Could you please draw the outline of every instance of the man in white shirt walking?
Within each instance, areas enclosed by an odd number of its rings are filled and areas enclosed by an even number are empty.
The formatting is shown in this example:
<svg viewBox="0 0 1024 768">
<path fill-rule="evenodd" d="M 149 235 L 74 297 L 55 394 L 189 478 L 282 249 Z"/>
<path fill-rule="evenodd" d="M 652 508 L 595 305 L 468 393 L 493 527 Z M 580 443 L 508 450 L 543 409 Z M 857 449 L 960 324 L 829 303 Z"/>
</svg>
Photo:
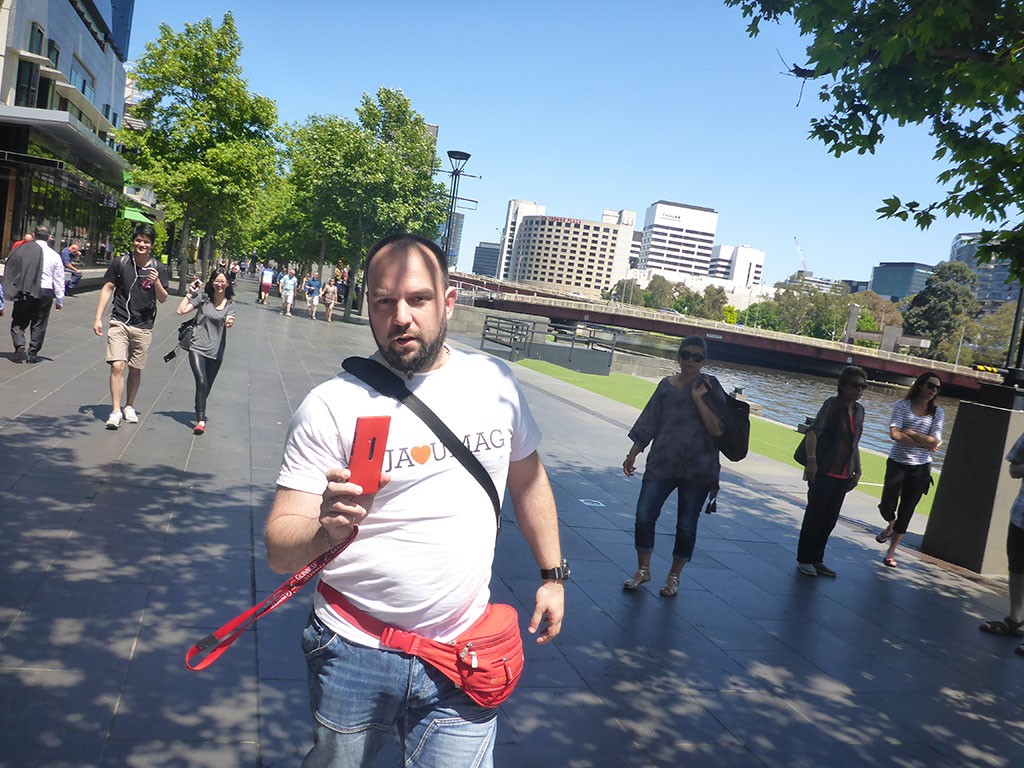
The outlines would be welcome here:
<svg viewBox="0 0 1024 768">
<path fill-rule="evenodd" d="M 59 254 L 47 245 L 51 234 L 46 226 L 38 225 L 34 232 L 34 240 L 25 242 L 12 252 L 5 265 L 4 284 L 5 294 L 13 299 L 11 334 L 14 351 L 12 361 L 18 363 L 25 362 L 35 364 L 44 341 L 51 310 L 55 303 L 57 312 L 62 308 L 64 296 L 64 266 Z M 26 328 L 29 332 L 26 341 Z"/>
</svg>

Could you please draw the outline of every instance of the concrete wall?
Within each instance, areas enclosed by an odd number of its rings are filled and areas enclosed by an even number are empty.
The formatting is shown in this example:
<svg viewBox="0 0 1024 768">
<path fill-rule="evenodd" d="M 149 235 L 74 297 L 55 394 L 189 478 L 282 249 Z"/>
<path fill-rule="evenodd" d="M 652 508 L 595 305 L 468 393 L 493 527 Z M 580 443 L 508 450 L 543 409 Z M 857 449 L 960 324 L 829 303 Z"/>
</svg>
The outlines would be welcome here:
<svg viewBox="0 0 1024 768">
<path fill-rule="evenodd" d="M 1020 481 L 1010 478 L 1004 457 L 1017 438 L 1024 432 L 1024 412 L 967 402 L 959 405 L 957 418 L 947 448 L 940 480 L 935 490 L 936 495 L 922 544 L 922 552 L 979 573 L 1005 575 L 1007 567 L 1005 545 L 1010 509 L 1020 487 Z"/>
</svg>

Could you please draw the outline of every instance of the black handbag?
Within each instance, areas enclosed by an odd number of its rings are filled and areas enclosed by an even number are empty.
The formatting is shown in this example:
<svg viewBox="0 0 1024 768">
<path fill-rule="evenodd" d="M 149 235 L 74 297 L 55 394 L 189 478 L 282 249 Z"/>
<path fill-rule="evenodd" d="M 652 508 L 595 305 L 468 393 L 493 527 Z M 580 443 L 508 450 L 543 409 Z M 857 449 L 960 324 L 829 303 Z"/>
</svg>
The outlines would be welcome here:
<svg viewBox="0 0 1024 768">
<path fill-rule="evenodd" d="M 178 346 L 185 350 L 190 349 L 195 328 L 196 322 L 196 315 L 191 318 L 181 323 L 178 329 Z"/>
<path fill-rule="evenodd" d="M 720 452 L 731 461 L 737 462 L 745 458 L 748 452 L 750 432 L 749 404 L 726 393 L 725 398 L 725 409 L 723 421 L 723 433 L 716 441 Z"/>
</svg>

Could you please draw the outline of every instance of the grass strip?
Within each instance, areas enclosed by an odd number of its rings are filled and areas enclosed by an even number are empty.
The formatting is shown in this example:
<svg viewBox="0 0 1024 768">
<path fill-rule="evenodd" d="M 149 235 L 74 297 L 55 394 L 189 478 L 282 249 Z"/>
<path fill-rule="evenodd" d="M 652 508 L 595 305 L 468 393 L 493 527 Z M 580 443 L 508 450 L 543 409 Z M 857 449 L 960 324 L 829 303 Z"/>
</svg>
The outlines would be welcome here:
<svg viewBox="0 0 1024 768">
<path fill-rule="evenodd" d="M 526 359 L 517 363 L 530 369 L 641 410 L 655 390 L 656 381 L 618 373 L 608 375 L 588 374 L 573 371 L 545 361 Z M 798 469 L 799 465 L 793 460 L 793 454 L 802 437 L 795 428 L 752 415 L 751 422 L 750 451 L 759 455 L 782 462 Z M 861 449 L 862 477 L 858 490 L 879 499 L 885 470 L 886 456 L 872 451 Z M 934 492 L 923 497 L 915 512 L 926 516 L 930 513 Z"/>
</svg>

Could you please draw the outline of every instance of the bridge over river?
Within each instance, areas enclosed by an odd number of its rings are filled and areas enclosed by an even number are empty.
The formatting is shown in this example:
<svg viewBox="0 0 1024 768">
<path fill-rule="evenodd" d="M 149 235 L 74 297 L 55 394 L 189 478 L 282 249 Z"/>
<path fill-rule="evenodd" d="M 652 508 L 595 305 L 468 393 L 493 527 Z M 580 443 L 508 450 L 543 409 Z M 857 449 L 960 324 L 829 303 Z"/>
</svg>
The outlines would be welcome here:
<svg viewBox="0 0 1024 768">
<path fill-rule="evenodd" d="M 719 360 L 823 376 L 836 376 L 845 365 L 857 365 L 865 369 L 872 380 L 905 385 L 928 368 L 941 372 L 945 393 L 955 397 L 974 397 L 984 382 L 1001 383 L 999 374 L 975 371 L 969 368 L 835 341 L 823 340 L 679 315 L 674 313 L 606 301 L 573 299 L 520 284 L 511 289 L 509 283 L 471 276 L 453 274 L 452 279 L 463 294 L 472 294 L 475 307 L 545 317 L 553 321 L 576 322 L 609 327 L 623 332 L 636 331 L 676 336 L 699 335 L 708 339 L 712 356 Z"/>
</svg>

